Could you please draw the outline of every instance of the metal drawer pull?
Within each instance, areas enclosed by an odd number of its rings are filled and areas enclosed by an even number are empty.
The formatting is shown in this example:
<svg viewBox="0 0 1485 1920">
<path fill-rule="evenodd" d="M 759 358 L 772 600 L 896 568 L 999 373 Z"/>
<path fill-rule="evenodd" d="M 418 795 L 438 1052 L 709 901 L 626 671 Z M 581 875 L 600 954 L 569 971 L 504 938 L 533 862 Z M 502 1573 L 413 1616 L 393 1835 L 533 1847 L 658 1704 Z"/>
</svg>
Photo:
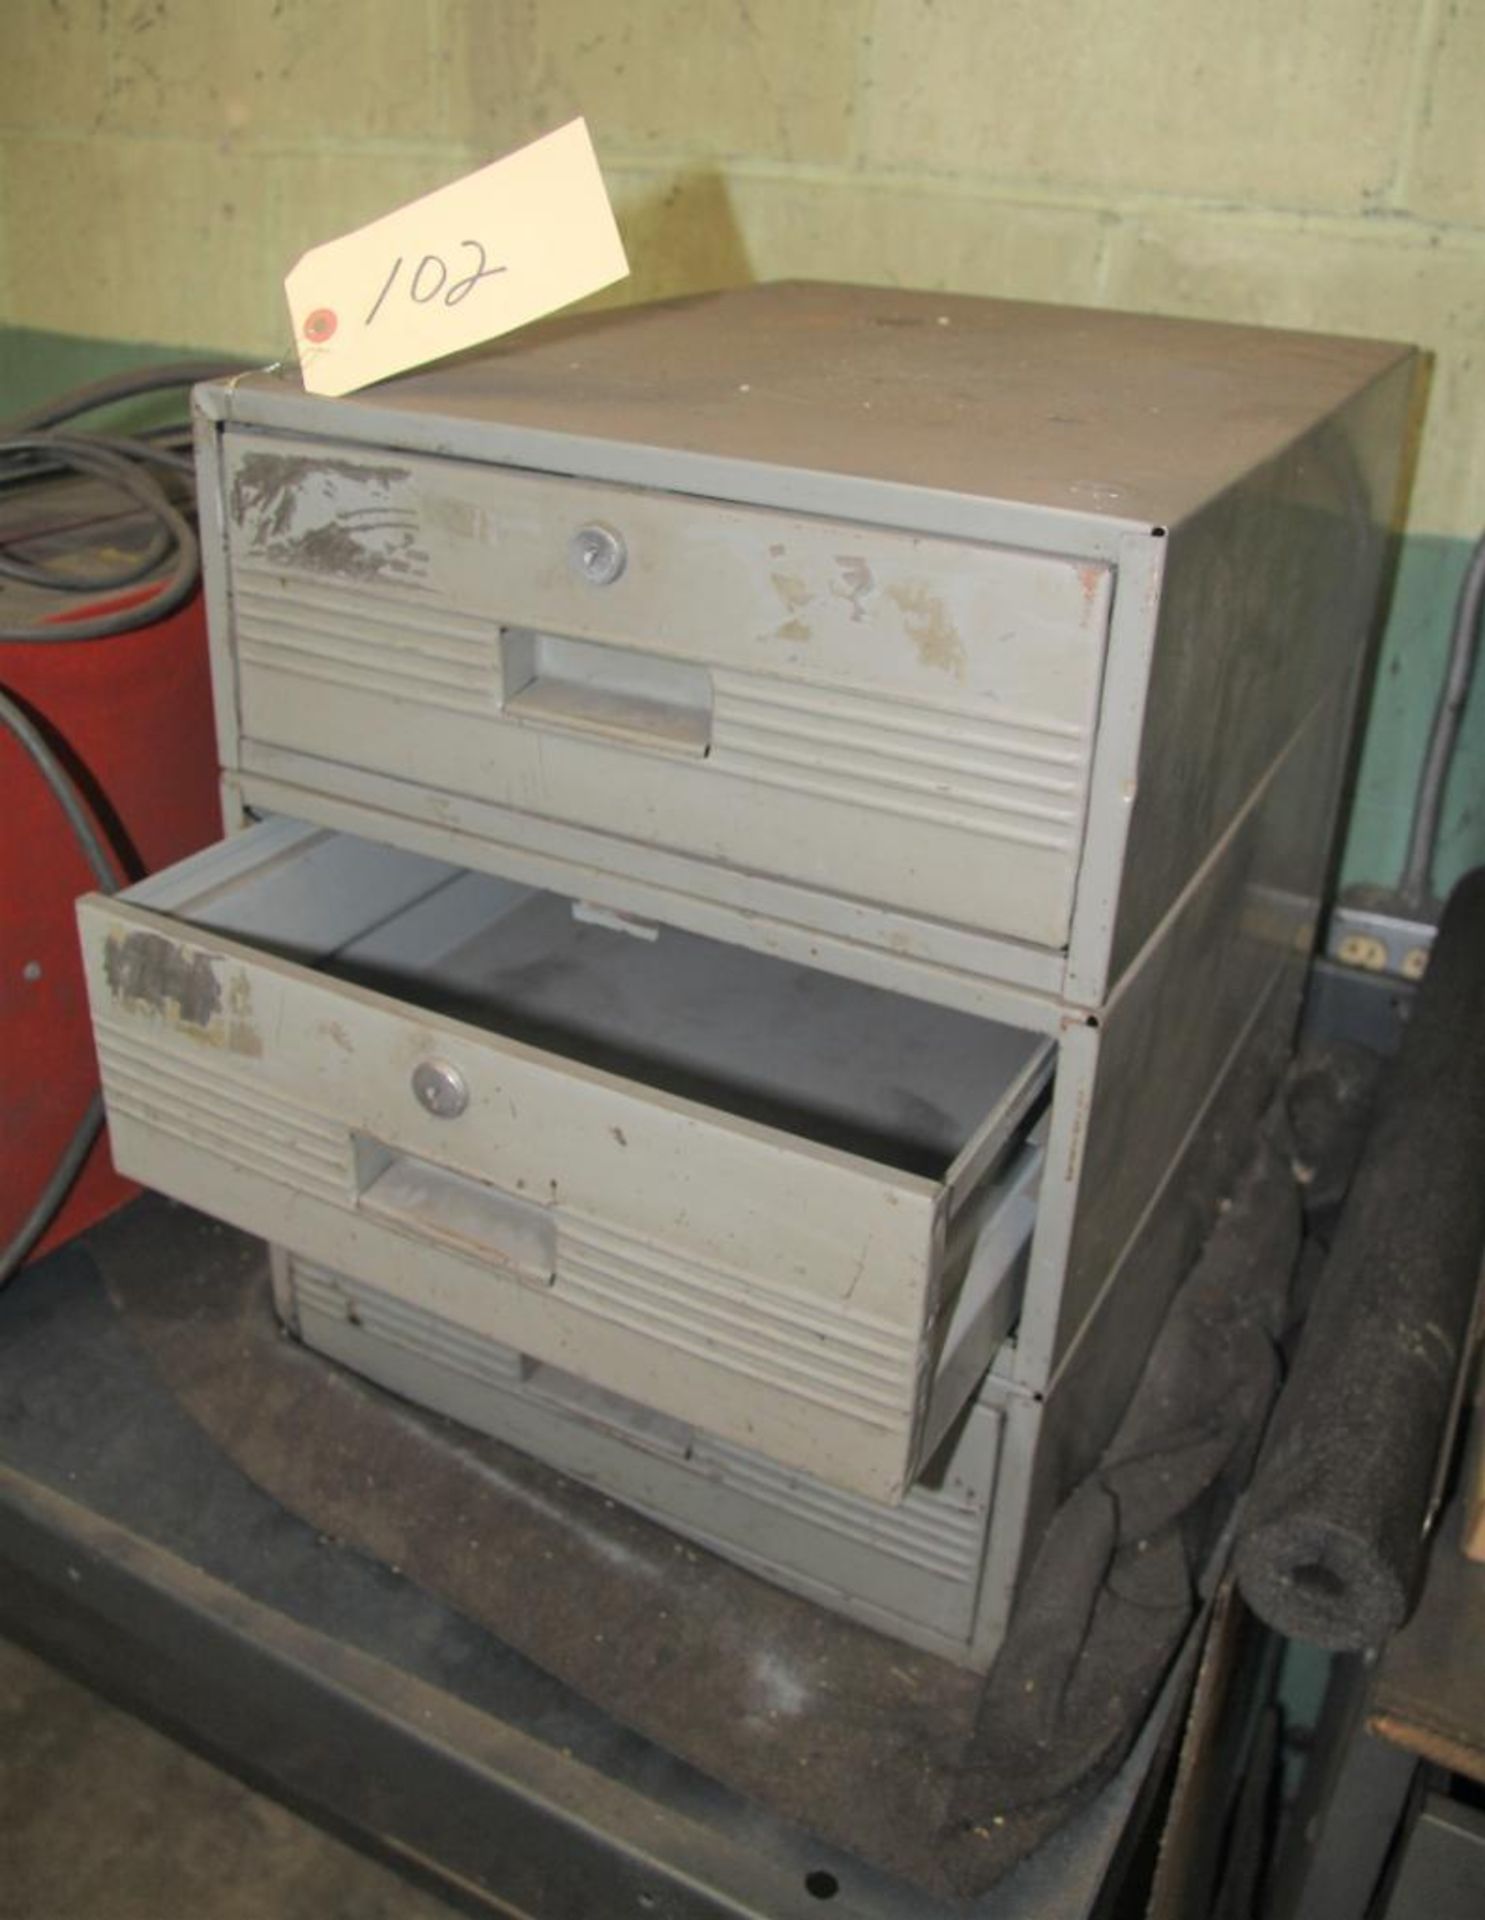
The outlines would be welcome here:
<svg viewBox="0 0 1485 1920">
<path fill-rule="evenodd" d="M 704 757 L 710 748 L 713 694 L 709 670 L 642 650 L 595 643 L 541 631 L 511 628 L 502 632 L 503 709 L 510 718 L 560 729 L 598 735 L 632 746 L 688 757 Z"/>
<path fill-rule="evenodd" d="M 556 1227 L 549 1210 L 471 1178 L 408 1155 L 396 1154 L 372 1141 L 357 1141 L 357 1160 L 366 1183 L 356 1198 L 358 1212 L 401 1232 L 503 1270 L 525 1284 L 549 1287 L 555 1278 Z"/>
</svg>

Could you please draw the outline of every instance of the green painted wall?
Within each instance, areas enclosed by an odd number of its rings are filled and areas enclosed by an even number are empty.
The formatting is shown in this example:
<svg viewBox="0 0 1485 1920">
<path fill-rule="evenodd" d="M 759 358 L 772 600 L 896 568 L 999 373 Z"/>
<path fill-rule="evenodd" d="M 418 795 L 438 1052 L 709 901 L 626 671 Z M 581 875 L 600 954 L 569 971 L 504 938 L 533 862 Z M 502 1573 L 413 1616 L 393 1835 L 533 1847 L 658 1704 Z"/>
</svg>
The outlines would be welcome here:
<svg viewBox="0 0 1485 1920">
<path fill-rule="evenodd" d="M 81 337 L 0 325 L 0 421 L 38 401 L 112 375 L 165 360 L 193 357 L 195 349 L 170 348 L 151 343 Z M 83 425 L 122 432 L 154 417 L 171 417 L 168 398 L 158 405 L 147 398 L 92 415 Z"/>
<path fill-rule="evenodd" d="M 280 280 L 299 253 L 582 111 L 589 119 L 636 269 L 622 299 L 795 273 L 1106 305 L 1413 339 L 1435 355 L 1431 399 L 1400 578 L 1376 691 L 1342 878 L 1385 885 L 1395 879 L 1457 580 L 1485 508 L 1485 7 L 1481 0 L 940 0 L 427 0 L 5 0 L 0 87 L 0 316 L 5 390 L 79 367 L 94 340 L 101 364 L 134 343 L 174 340 L 270 359 L 287 351 Z M 1438 879 L 1485 859 L 1485 683 L 1475 689 L 1445 821 Z"/>
<path fill-rule="evenodd" d="M 1389 616 L 1380 651 L 1339 879 L 1342 886 L 1392 886 L 1405 859 L 1413 796 L 1442 681 L 1450 629 L 1470 545 L 1463 540 L 1417 533 L 1404 541 Z M 1471 691 L 1446 797 L 1434 870 L 1435 886 L 1443 894 L 1461 874 L 1485 860 L 1485 666 L 1483 662 Z"/>
</svg>

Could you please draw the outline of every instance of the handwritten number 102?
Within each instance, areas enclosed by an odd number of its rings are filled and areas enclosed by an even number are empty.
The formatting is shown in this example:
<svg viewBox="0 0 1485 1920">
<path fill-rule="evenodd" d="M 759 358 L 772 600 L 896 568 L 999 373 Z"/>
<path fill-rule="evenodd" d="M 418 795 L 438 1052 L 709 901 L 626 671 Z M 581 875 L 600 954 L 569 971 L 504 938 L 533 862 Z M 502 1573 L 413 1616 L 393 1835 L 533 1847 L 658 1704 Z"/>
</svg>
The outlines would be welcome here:
<svg viewBox="0 0 1485 1920">
<path fill-rule="evenodd" d="M 507 271 L 503 265 L 488 266 L 485 248 L 477 240 L 465 239 L 460 246 L 473 252 L 477 262 L 470 271 L 450 282 L 448 265 L 442 256 L 430 253 L 423 256 L 412 275 L 407 291 L 414 304 L 425 305 L 442 296 L 445 307 L 456 306 L 467 297 L 481 281 Z M 370 327 L 392 290 L 405 264 L 405 256 L 398 256 L 367 315 L 365 325 Z"/>
</svg>

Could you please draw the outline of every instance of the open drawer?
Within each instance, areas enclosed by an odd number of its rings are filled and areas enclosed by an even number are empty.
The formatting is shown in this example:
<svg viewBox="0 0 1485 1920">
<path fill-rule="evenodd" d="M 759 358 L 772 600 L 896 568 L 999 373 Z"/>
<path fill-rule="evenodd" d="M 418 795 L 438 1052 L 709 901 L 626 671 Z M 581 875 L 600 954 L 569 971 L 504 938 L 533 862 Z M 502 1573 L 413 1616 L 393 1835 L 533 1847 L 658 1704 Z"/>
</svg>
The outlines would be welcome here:
<svg viewBox="0 0 1485 1920">
<path fill-rule="evenodd" d="M 115 1161 L 128 1174 L 477 1334 L 841 1487 L 884 1501 L 900 1500 L 922 1456 L 968 1399 L 1005 1329 L 1029 1240 L 1037 1146 L 1030 1136 L 1052 1072 L 1052 1041 L 675 930 L 627 923 L 542 891 L 281 818 L 266 822 L 112 899 L 90 896 L 79 906 L 89 988 Z"/>
</svg>

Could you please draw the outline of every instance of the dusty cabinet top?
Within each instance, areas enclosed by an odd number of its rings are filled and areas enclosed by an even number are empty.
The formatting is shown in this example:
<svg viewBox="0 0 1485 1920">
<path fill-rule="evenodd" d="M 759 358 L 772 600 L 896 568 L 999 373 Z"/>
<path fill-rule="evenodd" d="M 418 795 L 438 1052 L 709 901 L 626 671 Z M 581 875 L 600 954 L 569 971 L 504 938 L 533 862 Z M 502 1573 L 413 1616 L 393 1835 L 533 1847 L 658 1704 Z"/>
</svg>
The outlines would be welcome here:
<svg viewBox="0 0 1485 1920">
<path fill-rule="evenodd" d="M 205 394 L 205 410 L 219 417 L 385 444 L 517 460 L 530 436 L 634 447 L 944 491 L 1134 523 L 1171 525 L 1330 416 L 1409 355 L 1410 348 L 1374 341 L 981 298 L 787 281 L 559 319 L 462 358 L 334 400 L 309 400 L 293 378 L 263 372 Z"/>
</svg>

